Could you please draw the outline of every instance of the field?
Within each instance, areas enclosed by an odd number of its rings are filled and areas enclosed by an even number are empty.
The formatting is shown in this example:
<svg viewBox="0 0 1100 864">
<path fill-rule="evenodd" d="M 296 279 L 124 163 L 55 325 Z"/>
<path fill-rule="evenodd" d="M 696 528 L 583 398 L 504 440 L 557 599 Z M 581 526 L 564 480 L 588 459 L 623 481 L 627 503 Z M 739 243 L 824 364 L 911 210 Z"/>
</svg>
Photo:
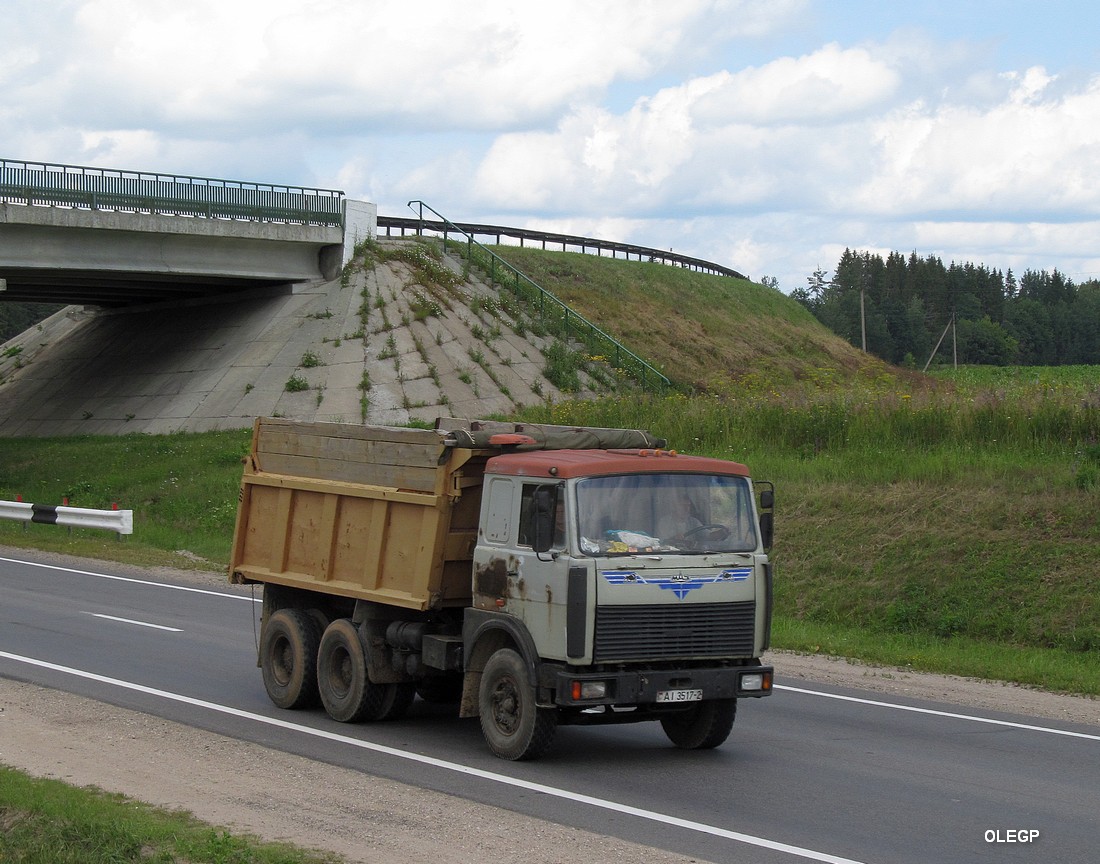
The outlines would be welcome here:
<svg viewBox="0 0 1100 864">
<path fill-rule="evenodd" d="M 939 385 L 908 389 L 900 379 L 886 378 L 844 386 L 815 382 L 777 392 L 745 380 L 737 398 L 683 395 L 618 397 L 529 409 L 524 418 L 538 422 L 646 428 L 667 436 L 672 449 L 742 461 L 777 487 L 777 597 L 776 646 L 834 654 L 908 667 L 1011 680 L 1073 692 L 1100 693 L 1100 608 L 1095 583 L 1100 554 L 1100 368 L 940 371 Z M 59 504 L 64 496 L 75 506 L 110 507 L 112 503 L 135 511 L 135 535 L 123 541 L 99 532 L 0 522 L 0 542 L 140 563 L 225 568 L 230 545 L 237 488 L 248 431 L 194 435 L 6 441 L 0 451 L 0 499 Z"/>
<path fill-rule="evenodd" d="M 667 433 L 672 448 L 746 462 L 757 476 L 777 485 L 777 644 L 924 669 L 1000 678 L 1092 693 L 1100 692 L 1100 610 L 1094 579 L 1100 559 L 1100 369 L 1070 369 L 966 370 L 938 373 L 943 386 L 910 391 L 893 382 L 853 388 L 744 393 L 737 399 L 613 400 L 559 405 L 530 413 L 528 419 L 564 423 L 641 426 Z"/>
</svg>

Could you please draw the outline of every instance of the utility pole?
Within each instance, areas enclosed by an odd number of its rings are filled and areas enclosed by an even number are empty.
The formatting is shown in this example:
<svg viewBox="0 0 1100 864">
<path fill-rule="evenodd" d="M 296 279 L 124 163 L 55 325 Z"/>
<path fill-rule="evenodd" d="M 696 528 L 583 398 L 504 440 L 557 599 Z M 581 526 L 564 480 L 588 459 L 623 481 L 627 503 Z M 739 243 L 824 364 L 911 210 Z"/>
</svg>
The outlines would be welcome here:
<svg viewBox="0 0 1100 864">
<path fill-rule="evenodd" d="M 926 372 L 929 366 L 936 354 L 943 340 L 946 336 L 949 329 L 953 331 L 953 342 L 955 342 L 954 332 L 955 316 L 954 311 L 950 319 L 923 368 L 922 372 Z M 957 369 L 957 346 L 954 350 L 955 355 L 954 359 L 955 365 Z"/>
<path fill-rule="evenodd" d="M 958 369 L 957 352 L 957 340 L 956 317 L 955 313 L 953 310 L 951 319 L 953 346 L 953 368 Z"/>
<path fill-rule="evenodd" d="M 867 275 L 865 271 L 861 276 L 860 285 L 860 302 L 861 324 L 862 348 L 863 352 L 867 353 L 866 323 L 865 325 L 865 305 L 864 300 L 865 288 L 867 280 Z"/>
</svg>

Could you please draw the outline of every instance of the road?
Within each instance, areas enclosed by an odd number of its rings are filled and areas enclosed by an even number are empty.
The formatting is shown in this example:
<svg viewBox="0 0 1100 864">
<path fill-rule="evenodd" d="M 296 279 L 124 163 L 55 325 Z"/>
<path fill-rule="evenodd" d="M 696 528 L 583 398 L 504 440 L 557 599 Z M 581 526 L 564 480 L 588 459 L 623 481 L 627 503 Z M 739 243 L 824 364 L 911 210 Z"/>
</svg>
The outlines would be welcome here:
<svg viewBox="0 0 1100 864">
<path fill-rule="evenodd" d="M 1100 728 L 987 711 L 782 679 L 768 700 L 742 700 L 734 733 L 723 747 L 699 754 L 676 751 L 655 724 L 600 728 L 562 728 L 550 756 L 535 763 L 508 763 L 490 756 L 475 720 L 456 720 L 444 709 L 418 701 L 401 722 L 361 725 L 336 724 L 320 712 L 284 712 L 268 702 L 254 658 L 259 594 L 230 585 L 201 587 L 97 564 L 94 570 L 1 558 L 0 563 L 0 677 L 28 681 L 388 779 L 712 862 L 856 861 L 866 864 L 992 861 L 1094 862 L 1100 817 Z"/>
</svg>

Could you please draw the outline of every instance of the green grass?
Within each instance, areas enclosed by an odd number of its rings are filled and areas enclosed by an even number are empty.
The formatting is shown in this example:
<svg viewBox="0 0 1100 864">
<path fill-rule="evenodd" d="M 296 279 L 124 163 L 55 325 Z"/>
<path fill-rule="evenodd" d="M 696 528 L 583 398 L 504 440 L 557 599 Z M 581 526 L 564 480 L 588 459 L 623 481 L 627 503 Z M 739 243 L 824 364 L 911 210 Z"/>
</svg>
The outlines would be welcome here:
<svg viewBox="0 0 1100 864">
<path fill-rule="evenodd" d="M 16 864 L 85 864 L 89 862 L 150 864 L 188 862 L 211 864 L 332 864 L 344 860 L 334 855 L 303 851 L 287 845 L 267 843 L 246 835 L 235 835 L 199 822 L 186 813 L 159 810 L 124 797 L 92 789 L 75 788 L 54 780 L 35 779 L 0 765 L 0 861 Z"/>
<path fill-rule="evenodd" d="M 750 282 L 650 263 L 509 246 L 493 246 L 493 251 L 667 376 L 681 389 L 726 394 L 741 391 L 748 381 L 751 386 L 786 387 L 813 376 L 846 379 L 853 375 L 875 376 L 887 368 L 883 364 L 859 352 L 824 328 L 806 309 L 781 293 Z"/>
<path fill-rule="evenodd" d="M 778 615 L 773 622 L 773 642 L 784 649 L 806 654 L 850 658 L 871 665 L 992 680 L 1008 681 L 1045 690 L 1100 695 L 1100 671 L 1095 654 L 1055 649 L 1026 648 L 955 637 L 946 639 L 911 633 L 893 633 L 824 624 Z M 775 664 L 782 676 L 782 659 Z"/>
<path fill-rule="evenodd" d="M 1077 365 L 1056 367 L 996 366 L 964 366 L 956 368 L 944 367 L 934 368 L 929 372 L 935 378 L 951 383 L 961 395 L 968 396 L 992 394 L 999 394 L 1002 398 L 1031 397 L 1041 393 L 1062 399 L 1082 399 L 1095 398 L 1100 387 L 1100 372 L 1097 367 Z"/>
<path fill-rule="evenodd" d="M 249 450 L 250 430 L 196 434 L 107 436 L 54 439 L 6 439 L 0 449 L 0 500 L 15 500 L 17 496 L 30 503 L 60 505 L 67 497 L 70 506 L 109 510 L 113 504 L 135 512 L 135 533 L 121 540 L 103 531 L 0 521 L 0 543 L 149 565 L 192 566 L 196 557 L 220 568 L 227 565 L 243 459 Z"/>
</svg>

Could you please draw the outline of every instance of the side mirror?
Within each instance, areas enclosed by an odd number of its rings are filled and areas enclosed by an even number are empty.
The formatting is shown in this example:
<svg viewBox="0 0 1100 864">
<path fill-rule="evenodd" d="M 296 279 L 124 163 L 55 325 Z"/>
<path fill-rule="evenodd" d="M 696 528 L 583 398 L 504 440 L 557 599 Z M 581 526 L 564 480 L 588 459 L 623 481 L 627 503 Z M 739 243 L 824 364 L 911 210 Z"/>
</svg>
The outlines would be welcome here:
<svg viewBox="0 0 1100 864">
<path fill-rule="evenodd" d="M 532 511 L 531 515 L 532 523 L 532 547 L 535 552 L 540 554 L 549 551 L 553 542 L 555 527 L 555 513 L 558 495 L 558 487 L 548 485 L 537 488 L 532 495 Z"/>
<path fill-rule="evenodd" d="M 765 551 L 769 551 L 772 547 L 773 543 L 774 523 L 772 512 L 765 512 L 760 514 L 760 527 L 762 544 Z"/>
<path fill-rule="evenodd" d="M 759 497 L 759 523 L 762 545 L 765 551 L 770 550 L 773 544 L 774 532 L 774 517 L 773 513 L 774 503 L 774 487 L 770 482 L 760 481 L 757 485 L 761 486 Z"/>
</svg>

